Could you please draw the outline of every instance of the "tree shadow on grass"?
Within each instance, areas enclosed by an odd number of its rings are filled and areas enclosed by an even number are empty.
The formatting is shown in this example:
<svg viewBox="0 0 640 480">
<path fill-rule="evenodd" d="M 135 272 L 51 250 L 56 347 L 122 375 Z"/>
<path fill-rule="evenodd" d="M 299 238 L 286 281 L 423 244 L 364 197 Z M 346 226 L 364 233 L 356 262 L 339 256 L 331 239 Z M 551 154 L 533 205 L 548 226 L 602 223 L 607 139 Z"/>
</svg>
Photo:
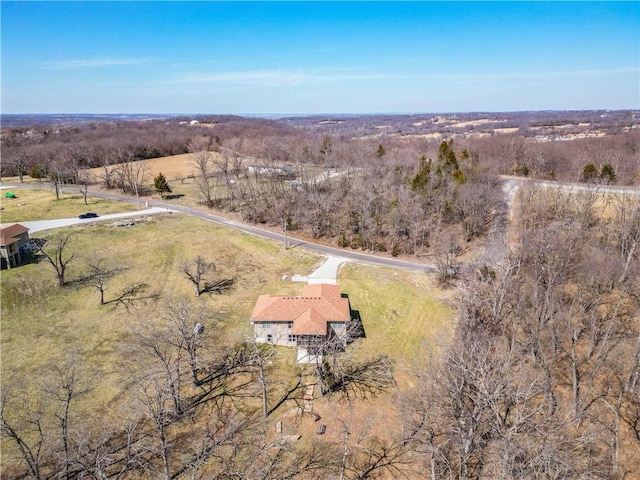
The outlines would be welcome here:
<svg viewBox="0 0 640 480">
<path fill-rule="evenodd" d="M 202 293 L 207 293 L 212 294 L 214 293 L 219 294 L 223 294 L 229 292 L 235 284 L 235 279 L 231 278 L 227 279 L 224 279 L 214 283 L 206 283 L 202 289 Z"/>
</svg>

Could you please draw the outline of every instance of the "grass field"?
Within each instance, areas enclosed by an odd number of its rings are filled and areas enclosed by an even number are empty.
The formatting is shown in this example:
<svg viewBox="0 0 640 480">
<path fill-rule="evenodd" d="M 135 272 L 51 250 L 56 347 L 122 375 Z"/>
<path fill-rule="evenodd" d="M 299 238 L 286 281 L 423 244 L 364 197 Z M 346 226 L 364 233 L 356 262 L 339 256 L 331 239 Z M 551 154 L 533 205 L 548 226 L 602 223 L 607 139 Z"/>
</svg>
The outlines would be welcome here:
<svg viewBox="0 0 640 480">
<path fill-rule="evenodd" d="M 98 382 L 84 408 L 99 408 L 116 399 L 131 376 L 125 365 L 133 330 L 144 321 L 161 322 L 167 305 L 183 297 L 202 307 L 219 324 L 215 334 L 223 342 L 236 342 L 253 336 L 248 320 L 258 295 L 265 293 L 299 295 L 303 285 L 282 280 L 294 274 L 307 275 L 324 259 L 300 249 L 283 251 L 281 245 L 179 214 L 166 214 L 130 227 L 113 227 L 101 224 L 80 225 L 60 231 L 72 234 L 69 246 L 76 256 L 70 265 L 65 288 L 57 287 L 54 274 L 44 263 L 26 265 L 2 273 L 0 342 L 2 359 L 1 370 L 3 388 L 19 378 L 35 383 L 45 381 L 48 366 L 75 354 L 84 359 L 85 367 Z M 430 276 L 348 262 L 342 269 L 338 281 L 342 291 L 349 295 L 352 308 L 360 312 L 366 336 L 351 345 L 347 353 L 361 359 L 384 353 L 393 363 L 400 388 L 412 380 L 410 372 L 424 349 L 435 350 L 449 341 L 454 327 L 454 311 L 448 304 L 446 293 L 438 290 Z M 91 198 L 87 207 L 80 193 L 65 192 L 57 202 L 53 191 L 15 189 L 17 200 L 2 199 L 1 222 L 9 222 L 70 217 L 92 210 L 100 215 L 136 209 L 135 205 Z M 120 270 L 106 288 L 106 301 L 112 299 L 128 285 L 141 282 L 149 285 L 148 293 L 158 297 L 138 301 L 127 310 L 123 306 L 99 305 L 99 293 L 81 280 L 87 269 L 87 260 L 95 255 L 105 258 L 109 266 Z M 185 177 L 190 173 L 192 161 L 187 155 L 145 161 L 151 178 L 162 170 L 177 196 L 170 202 L 190 206 L 197 206 L 198 194 L 194 179 Z M 378 423 L 374 431 L 382 435 L 389 420 L 384 417 L 393 409 L 393 395 L 338 407 L 333 396 L 314 401 L 317 411 L 330 415 L 335 408 L 345 408 L 344 415 L 351 415 L 354 427 L 363 428 L 374 418 Z M 215 280 L 234 279 L 234 286 L 226 294 L 194 296 L 192 286 L 180 271 L 180 265 L 199 254 L 216 264 Z M 281 348 L 278 354 L 278 377 L 285 379 L 295 357 L 293 349 Z M 299 432 L 315 429 L 312 421 Z M 336 433 L 338 426 L 329 424 L 331 432 Z"/>
<path fill-rule="evenodd" d="M 424 347 L 437 348 L 448 343 L 454 327 L 454 311 L 448 304 L 443 292 L 435 288 L 435 281 L 427 275 L 357 264 L 348 264 L 342 269 L 339 283 L 344 293 L 348 293 L 352 308 L 359 311 L 363 322 L 366 338 L 355 344 L 363 355 L 378 353 L 387 355 L 393 360 L 402 364 L 411 363 Z"/>
<path fill-rule="evenodd" d="M 43 263 L 26 265 L 2 272 L 2 316 L 1 335 L 3 380 L 15 373 L 37 376 L 37 372 L 53 361 L 60 360 L 72 351 L 78 351 L 107 379 L 112 378 L 107 389 L 112 391 L 121 380 L 115 370 L 121 345 L 140 319 L 160 319 L 167 302 L 180 297 L 191 298 L 214 316 L 228 337 L 237 340 L 251 335 L 248 319 L 259 293 L 300 294 L 302 285 L 281 280 L 284 275 L 309 274 L 322 259 L 298 249 L 284 252 L 279 245 L 182 215 L 169 214 L 131 227 L 112 227 L 98 224 L 66 228 L 63 233 L 72 233 L 69 248 L 76 256 L 70 264 L 67 276 L 68 285 L 62 288 L 56 286 L 54 273 Z M 344 292 L 349 294 L 353 308 L 360 311 L 368 338 L 353 346 L 369 353 L 385 353 L 402 362 L 409 360 L 424 341 L 440 343 L 448 338 L 451 328 L 452 311 L 429 291 L 427 277 L 351 264 L 343 269 L 339 282 Z M 96 254 L 108 259 L 109 266 L 123 268 L 108 286 L 105 299 L 112 298 L 129 284 L 146 283 L 159 298 L 140 301 L 129 309 L 99 304 L 98 292 L 79 281 L 86 271 L 86 260 Z M 215 278 L 220 279 L 232 278 L 236 283 L 227 294 L 193 297 L 191 284 L 182 276 L 179 265 L 200 254 L 216 264 Z"/>
<path fill-rule="evenodd" d="M 85 205 L 83 195 L 73 188 L 67 187 L 60 196 L 60 200 L 56 200 L 55 191 L 51 190 L 42 190 L 22 188 L 14 189 L 0 189 L 0 223 L 8 223 L 37 220 L 76 217 L 80 214 L 89 211 L 95 212 L 101 215 L 131 211 L 136 209 L 135 205 L 88 196 L 87 201 L 88 205 Z M 12 191 L 17 198 L 13 199 L 5 197 L 6 192 Z"/>
<path fill-rule="evenodd" d="M 294 274 L 309 275 L 324 259 L 301 249 L 283 250 L 281 245 L 181 214 L 162 214 L 128 227 L 117 227 L 99 223 L 78 225 L 45 234 L 71 234 L 68 251 L 76 256 L 69 265 L 66 287 L 58 287 L 54 273 L 44 262 L 27 264 L 1 273 L 0 373 L 3 392 L 25 384 L 32 390 L 51 383 L 51 365 L 61 365 L 73 355 L 80 360 L 83 379 L 90 379 L 91 391 L 74 409 L 77 415 L 94 415 L 104 422 L 124 404 L 139 360 L 133 343 L 134 331 L 146 322 L 164 323 L 167 306 L 183 298 L 205 310 L 209 318 L 204 328 L 215 335 L 215 341 L 228 345 L 254 336 L 248 321 L 258 295 L 266 293 L 296 295 L 301 294 L 302 284 L 285 280 Z M 342 268 L 338 281 L 343 292 L 349 295 L 352 308 L 360 312 L 367 336 L 351 345 L 347 354 L 361 359 L 383 354 L 393 361 L 399 388 L 405 388 L 412 380 L 412 367 L 421 356 L 420 350 L 437 348 L 449 340 L 453 329 L 454 311 L 447 304 L 446 294 L 434 288 L 433 279 L 426 275 L 349 263 Z M 333 395 L 314 399 L 314 411 L 320 413 L 328 427 L 326 439 L 342 440 L 342 419 L 358 434 L 383 436 L 397 426 L 394 390 L 376 398 L 343 402 Z M 15 189 L 17 200 L 2 199 L 2 222 L 72 217 L 86 211 L 94 211 L 101 215 L 135 209 L 135 205 L 90 198 L 88 207 L 79 193 L 66 193 L 57 201 L 53 191 Z M 145 298 L 129 306 L 99 305 L 99 293 L 82 279 L 88 271 L 87 261 L 94 256 L 105 258 L 109 268 L 119 270 L 106 289 L 105 298 L 108 302 L 129 285 L 143 283 L 149 285 Z M 223 294 L 194 296 L 192 287 L 180 270 L 181 263 L 193 259 L 198 254 L 217 265 L 212 280 L 234 279 L 232 288 Z M 269 420 L 274 423 L 283 419 L 286 432 L 313 440 L 317 426 L 311 416 L 297 417 L 292 402 L 286 402 Z M 284 391 L 294 370 L 295 349 L 281 347 L 274 358 L 271 388 Z M 193 179 L 172 181 L 173 192 L 185 195 L 172 201 L 189 205 L 197 203 Z M 310 366 L 306 380 L 311 383 L 316 381 Z"/>
<path fill-rule="evenodd" d="M 248 319 L 257 295 L 275 290 L 293 294 L 299 286 L 281 282 L 282 275 L 310 272 L 319 259 L 302 251 L 282 251 L 280 246 L 202 221 L 179 215 L 165 215 L 146 223 L 138 223 L 132 227 L 111 227 L 100 224 L 63 229 L 63 233 L 72 233 L 69 248 L 76 256 L 70 264 L 67 277 L 68 285 L 62 288 L 56 287 L 54 274 L 44 263 L 24 265 L 18 268 L 1 271 L 2 311 L 1 340 L 3 382 L 15 374 L 35 376 L 46 364 L 63 359 L 69 352 L 77 351 L 107 379 L 116 374 L 113 370 L 120 352 L 120 345 L 140 319 L 160 319 L 167 302 L 182 297 L 192 298 L 220 322 L 220 326 L 233 338 L 245 338 L 249 333 Z M 123 268 L 107 287 L 106 300 L 112 298 L 129 284 L 145 283 L 150 286 L 148 293 L 157 294 L 159 298 L 139 301 L 128 310 L 122 307 L 100 306 L 98 292 L 78 281 L 86 271 L 86 260 L 95 254 L 105 257 L 112 268 Z M 234 279 L 235 283 L 229 294 L 194 297 L 191 284 L 181 275 L 180 265 L 199 254 L 216 263 L 215 279 Z M 114 378 L 111 387 L 119 383 L 120 379 Z"/>
<path fill-rule="evenodd" d="M 134 165 L 141 164 L 145 166 L 147 173 L 149 185 L 154 185 L 152 180 L 160 171 L 170 183 L 182 177 L 186 177 L 196 173 L 194 163 L 190 154 L 182 154 L 165 157 L 161 157 L 147 160 L 141 160 L 134 162 L 130 162 Z M 100 167 L 89 170 L 94 178 L 98 178 L 104 170 Z"/>
</svg>

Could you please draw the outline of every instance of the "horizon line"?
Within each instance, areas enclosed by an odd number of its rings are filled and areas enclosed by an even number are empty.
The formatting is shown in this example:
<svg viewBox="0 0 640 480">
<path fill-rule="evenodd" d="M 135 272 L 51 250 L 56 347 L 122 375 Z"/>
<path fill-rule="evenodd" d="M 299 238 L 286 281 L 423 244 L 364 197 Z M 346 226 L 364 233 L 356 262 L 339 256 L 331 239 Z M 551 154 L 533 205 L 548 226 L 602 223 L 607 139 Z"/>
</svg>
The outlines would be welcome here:
<svg viewBox="0 0 640 480">
<path fill-rule="evenodd" d="M 267 112 L 263 113 L 249 112 L 132 112 L 13 112 L 0 112 L 2 116 L 89 116 L 138 116 L 142 115 L 157 116 L 205 116 L 209 115 L 216 116 L 277 116 L 281 117 L 294 116 L 298 117 L 313 116 L 364 116 L 387 115 L 401 116 L 418 115 L 461 114 L 489 114 L 512 113 L 535 113 L 558 112 L 629 112 L 640 111 L 640 107 L 631 107 L 627 108 L 581 108 L 539 109 L 493 110 L 469 110 L 415 111 L 345 112 Z"/>
</svg>

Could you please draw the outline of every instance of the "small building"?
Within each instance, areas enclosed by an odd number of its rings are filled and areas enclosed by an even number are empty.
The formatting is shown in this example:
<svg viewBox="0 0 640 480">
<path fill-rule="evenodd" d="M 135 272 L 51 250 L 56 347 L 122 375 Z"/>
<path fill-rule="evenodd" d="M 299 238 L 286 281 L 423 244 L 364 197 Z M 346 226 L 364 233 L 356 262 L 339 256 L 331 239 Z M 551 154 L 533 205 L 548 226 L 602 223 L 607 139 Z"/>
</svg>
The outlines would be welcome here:
<svg viewBox="0 0 640 480">
<path fill-rule="evenodd" d="M 252 174 L 251 173 L 259 175 L 264 175 L 280 177 L 291 178 L 295 177 L 295 173 L 294 169 L 292 165 L 287 165 L 274 167 L 261 165 L 249 165 L 248 168 L 248 173 Z"/>
<path fill-rule="evenodd" d="M 29 241 L 28 228 L 18 224 L 13 224 L 0 229 L 0 254 L 1 268 L 5 268 L 9 269 L 18 266 L 22 263 L 22 258 L 27 252 L 29 245 Z"/>
<path fill-rule="evenodd" d="M 352 313 L 348 297 L 341 294 L 339 286 L 326 284 L 304 285 L 301 296 L 260 295 L 256 303 L 250 320 L 254 328 L 256 342 L 298 347 L 298 363 L 312 363 L 320 360 L 328 348 L 343 349 L 349 340 L 348 333 L 352 317 Z"/>
</svg>

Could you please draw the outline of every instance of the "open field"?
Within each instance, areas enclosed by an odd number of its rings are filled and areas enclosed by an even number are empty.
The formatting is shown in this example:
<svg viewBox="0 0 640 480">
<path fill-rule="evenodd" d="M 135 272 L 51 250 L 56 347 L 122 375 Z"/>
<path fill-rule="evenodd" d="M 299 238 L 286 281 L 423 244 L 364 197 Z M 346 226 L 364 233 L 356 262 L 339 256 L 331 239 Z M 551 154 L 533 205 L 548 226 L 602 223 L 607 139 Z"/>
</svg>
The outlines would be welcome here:
<svg viewBox="0 0 640 480">
<path fill-rule="evenodd" d="M 153 182 L 152 179 L 161 171 L 168 181 L 176 180 L 182 176 L 186 177 L 195 174 L 196 171 L 190 154 L 181 154 L 165 157 L 156 158 L 148 160 L 141 160 L 130 163 L 133 165 L 144 165 L 148 173 L 148 181 L 152 186 Z M 93 168 L 88 171 L 97 179 L 102 174 L 103 168 Z"/>
<path fill-rule="evenodd" d="M 10 223 L 24 221 L 75 217 L 84 212 L 91 211 L 101 215 L 132 211 L 136 209 L 135 205 L 88 196 L 87 201 L 88 205 L 85 205 L 83 195 L 79 193 L 77 188 L 66 187 L 60 196 L 60 200 L 56 200 L 54 191 L 21 188 L 17 189 L 0 189 L 0 205 L 2 209 L 0 213 L 0 223 Z M 14 192 L 17 198 L 13 199 L 5 197 L 6 192 Z"/>
<path fill-rule="evenodd" d="M 167 215 L 148 222 L 125 228 L 102 225 L 82 226 L 63 230 L 73 234 L 69 246 L 76 256 L 69 266 L 68 285 L 62 288 L 56 287 L 54 273 L 43 263 L 26 265 L 2 273 L 2 371 L 3 383 L 13 373 L 34 374 L 50 362 L 62 359 L 71 351 L 78 350 L 106 376 L 114 375 L 113 367 L 121 344 L 139 319 L 159 319 L 168 301 L 182 297 L 192 298 L 221 322 L 220 326 L 234 338 L 246 337 L 249 331 L 248 318 L 258 294 L 270 292 L 284 274 L 308 273 L 317 260 L 310 254 L 300 251 L 281 252 L 280 246 L 194 219 L 177 215 Z M 108 286 L 106 293 L 107 301 L 131 283 L 145 283 L 149 285 L 148 293 L 158 294 L 159 299 L 139 301 L 128 310 L 122 307 L 100 306 L 98 292 L 78 281 L 86 271 L 86 260 L 96 254 L 106 258 L 110 267 L 122 269 Z M 180 265 L 199 254 L 216 263 L 216 279 L 234 279 L 235 283 L 229 294 L 194 297 L 191 285 L 181 274 Z M 283 293 L 296 291 L 292 285 L 281 285 Z"/>
<path fill-rule="evenodd" d="M 257 296 L 262 293 L 299 294 L 302 285 L 281 280 L 284 275 L 308 274 L 322 259 L 295 248 L 284 253 L 279 245 L 181 215 L 169 214 L 125 228 L 96 224 L 65 229 L 63 233 L 72 233 L 69 249 L 77 256 L 69 265 L 68 286 L 57 288 L 53 274 L 44 263 L 25 265 L 2 273 L 2 375 L 5 382 L 14 374 L 34 376 L 47 364 L 61 360 L 70 352 L 79 351 L 106 381 L 103 396 L 114 395 L 122 379 L 117 371 L 117 361 L 123 345 L 140 319 L 160 319 L 168 302 L 183 297 L 192 299 L 218 320 L 225 338 L 239 340 L 251 336 L 248 320 Z M 426 277 L 351 265 L 344 269 L 340 283 L 344 292 L 349 294 L 353 307 L 361 312 L 368 338 L 353 346 L 369 354 L 383 353 L 402 361 L 409 359 L 414 349 L 426 341 L 441 343 L 451 332 L 452 311 L 429 292 Z M 145 283 L 149 285 L 148 294 L 157 294 L 158 298 L 138 301 L 127 310 L 123 306 L 99 305 L 98 292 L 81 280 L 87 269 L 86 260 L 96 254 L 106 259 L 110 266 L 121 269 L 108 286 L 106 292 L 107 301 L 130 284 Z M 225 294 L 193 297 L 192 286 L 182 275 L 179 265 L 199 254 L 216 263 L 215 279 L 235 279 L 234 287 Z"/>
</svg>

